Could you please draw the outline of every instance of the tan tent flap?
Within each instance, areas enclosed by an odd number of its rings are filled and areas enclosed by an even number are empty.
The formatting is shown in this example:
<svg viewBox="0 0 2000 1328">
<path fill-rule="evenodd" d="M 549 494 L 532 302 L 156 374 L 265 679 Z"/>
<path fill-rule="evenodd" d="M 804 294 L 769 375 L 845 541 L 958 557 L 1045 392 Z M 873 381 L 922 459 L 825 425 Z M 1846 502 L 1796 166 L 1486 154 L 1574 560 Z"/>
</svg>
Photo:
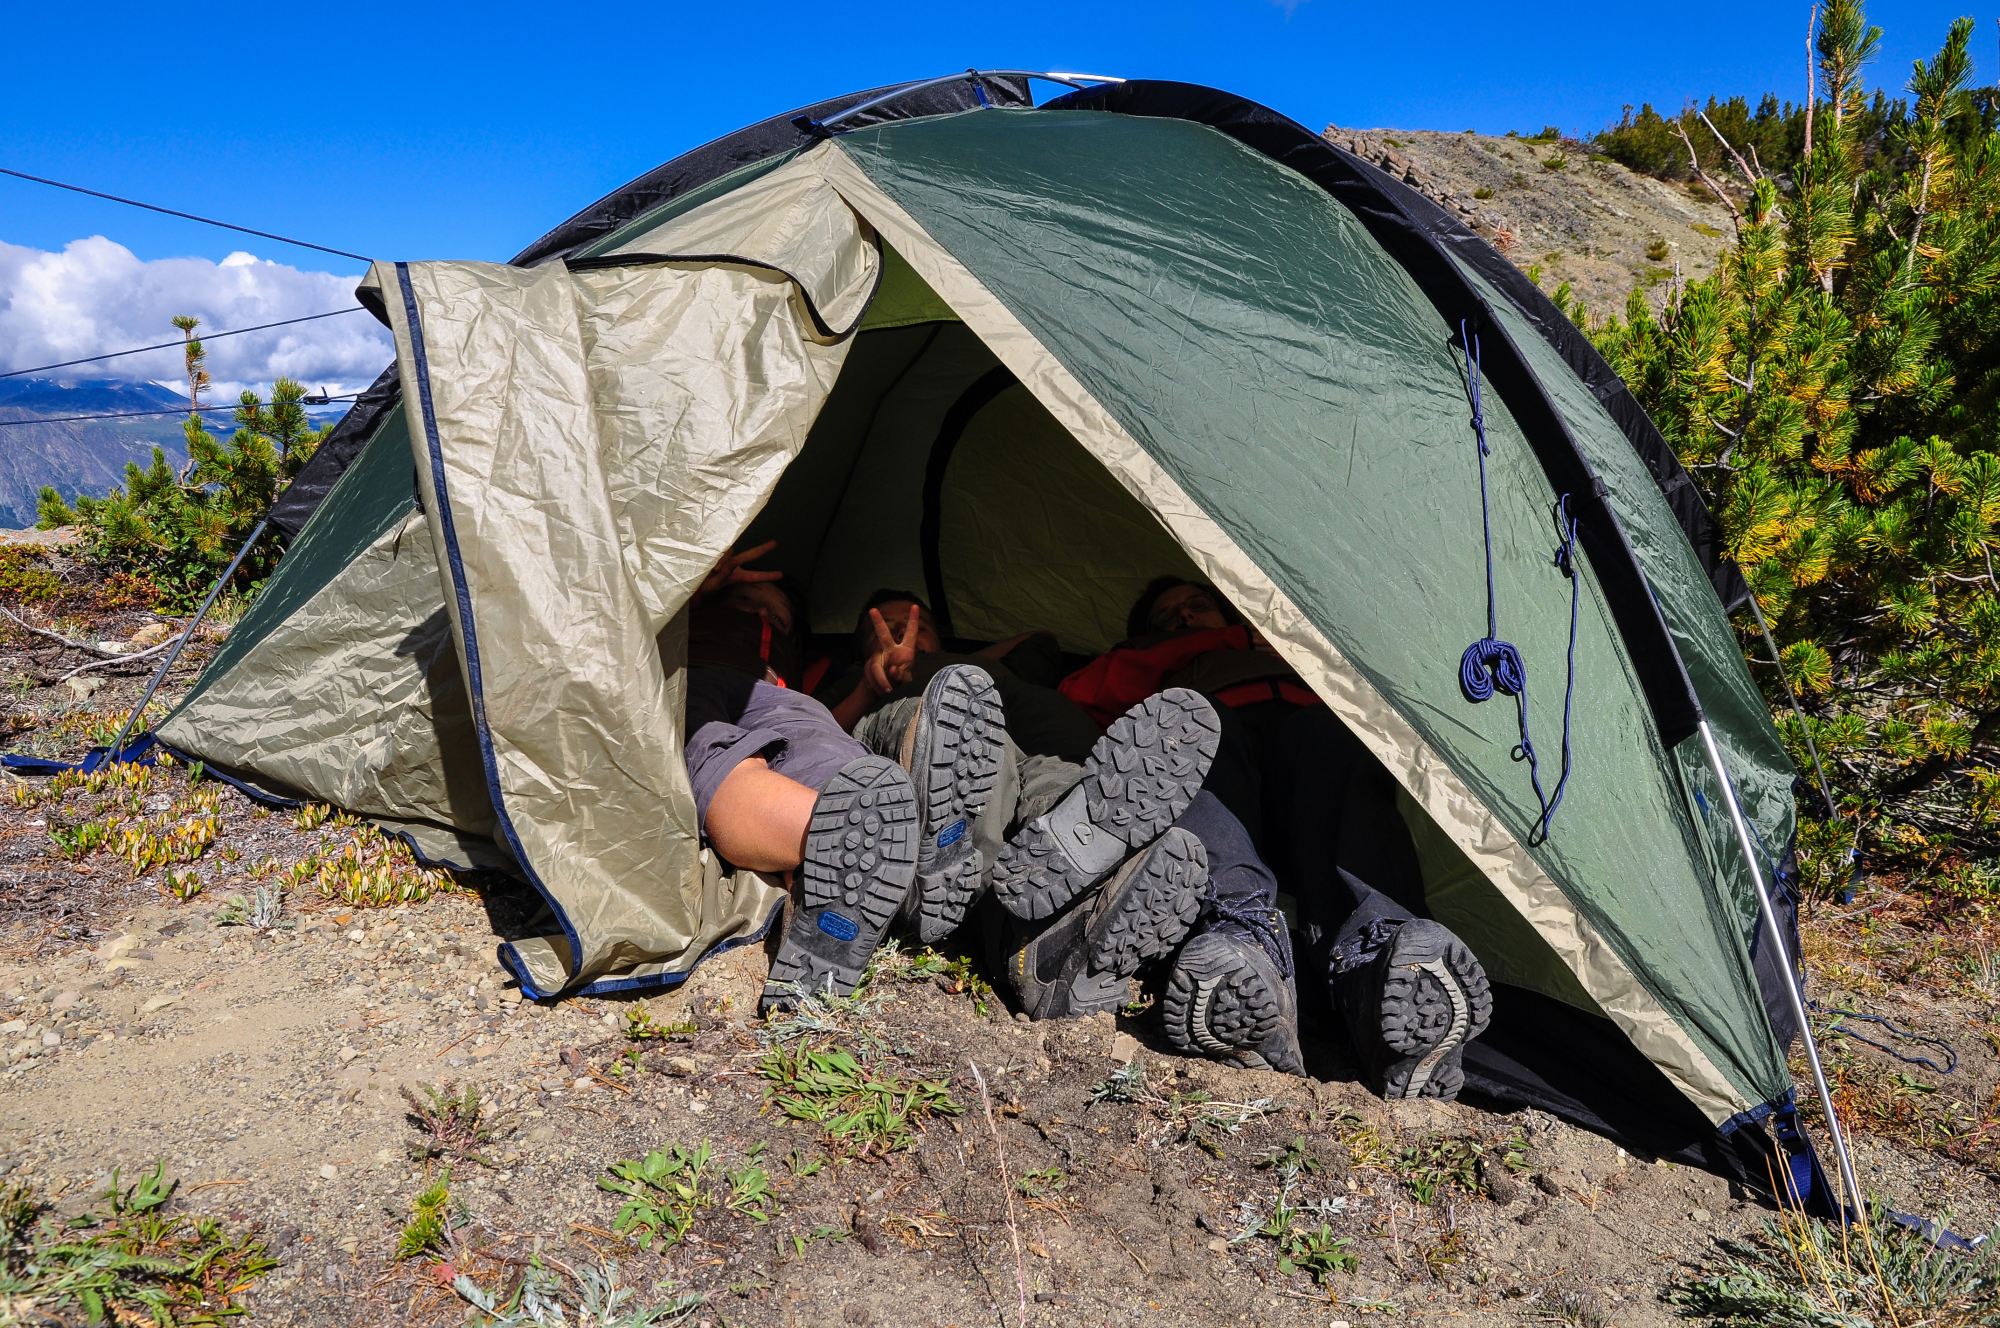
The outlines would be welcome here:
<svg viewBox="0 0 2000 1328">
<path fill-rule="evenodd" d="M 711 202 L 702 205 L 618 246 L 604 259 L 650 255 L 734 256 L 771 266 L 792 279 L 831 332 L 819 331 L 820 340 L 831 340 L 856 326 L 881 278 L 881 265 L 872 245 L 854 244 L 857 219 L 826 183 L 818 170 L 827 150 L 820 148 Z"/>
<path fill-rule="evenodd" d="M 499 832 L 562 917 L 566 935 L 514 949 L 532 988 L 543 993 L 611 977 L 683 972 L 712 947 L 745 937 L 768 921 L 781 891 L 748 873 L 721 881 L 703 863 L 682 747 L 679 669 L 669 676 L 655 638 L 685 604 L 703 573 L 731 546 L 801 444 L 845 357 L 847 342 L 822 346 L 799 316 L 790 280 L 762 268 L 676 263 L 579 271 L 463 263 L 376 265 L 371 274 L 394 325 L 419 479 L 499 812 Z M 871 287 L 878 258 L 870 239 L 845 205 L 831 206 L 827 225 L 782 231 L 798 259 L 808 232 L 830 251 L 803 265 L 818 273 L 864 272 Z M 707 234 L 718 251 L 740 253 L 740 245 L 719 228 Z"/>
</svg>

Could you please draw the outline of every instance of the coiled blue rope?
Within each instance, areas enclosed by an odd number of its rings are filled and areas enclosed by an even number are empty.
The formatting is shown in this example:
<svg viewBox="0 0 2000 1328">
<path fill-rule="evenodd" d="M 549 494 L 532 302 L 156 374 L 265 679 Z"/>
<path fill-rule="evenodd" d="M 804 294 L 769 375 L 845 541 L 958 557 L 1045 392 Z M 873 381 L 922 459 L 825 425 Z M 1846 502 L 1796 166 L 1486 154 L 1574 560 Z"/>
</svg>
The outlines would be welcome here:
<svg viewBox="0 0 2000 1328">
<path fill-rule="evenodd" d="M 1529 837 L 1530 844 L 1540 844 L 1548 838 L 1551 822 L 1562 800 L 1571 772 L 1571 725 L 1580 585 L 1574 561 L 1577 521 L 1569 510 L 1569 494 L 1560 495 L 1555 506 L 1558 543 L 1552 562 L 1570 582 L 1572 591 L 1560 774 L 1552 796 L 1544 795 L 1539 776 L 1539 759 L 1530 736 L 1525 662 L 1516 646 L 1498 638 L 1487 465 L 1490 449 L 1485 432 L 1481 391 L 1481 365 L 1477 339 L 1462 320 L 1461 330 L 1479 466 L 1486 579 L 1488 628 L 1486 636 L 1472 643 L 1461 657 L 1460 685 L 1468 700 L 1476 704 L 1489 700 L 1497 690 L 1515 698 L 1521 741 L 1512 753 L 1514 760 L 1527 760 L 1541 815 Z"/>
</svg>

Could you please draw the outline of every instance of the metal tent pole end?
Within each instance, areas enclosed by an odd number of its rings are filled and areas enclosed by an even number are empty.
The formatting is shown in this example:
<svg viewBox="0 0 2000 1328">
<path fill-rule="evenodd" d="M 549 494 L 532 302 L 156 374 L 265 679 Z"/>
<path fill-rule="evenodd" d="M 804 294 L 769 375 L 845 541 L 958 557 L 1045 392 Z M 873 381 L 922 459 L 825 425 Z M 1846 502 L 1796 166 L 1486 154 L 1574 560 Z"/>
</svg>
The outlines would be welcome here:
<svg viewBox="0 0 2000 1328">
<path fill-rule="evenodd" d="M 1857 1216 L 1865 1215 L 1865 1202 L 1857 1180 L 1807 1014 L 1801 976 L 1791 962 L 1774 903 L 1757 860 L 1747 819 L 1726 768 L 1709 722 L 1704 717 L 1698 727 L 1710 766 L 1720 785 L 1732 825 L 1757 894 L 1761 917 L 1786 973 L 1785 992 L 1799 1029 L 1836 1158 L 1848 1204 Z"/>
</svg>

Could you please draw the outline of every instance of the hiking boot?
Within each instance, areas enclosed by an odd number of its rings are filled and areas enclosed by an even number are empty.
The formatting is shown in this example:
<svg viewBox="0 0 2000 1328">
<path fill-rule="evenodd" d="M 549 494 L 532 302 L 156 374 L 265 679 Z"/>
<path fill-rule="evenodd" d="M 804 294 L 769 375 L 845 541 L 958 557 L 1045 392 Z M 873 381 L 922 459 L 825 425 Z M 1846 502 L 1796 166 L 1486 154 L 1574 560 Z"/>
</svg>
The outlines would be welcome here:
<svg viewBox="0 0 2000 1328">
<path fill-rule="evenodd" d="M 810 819 L 800 876 L 803 899 L 792 915 L 763 993 L 763 1009 L 789 1008 L 799 990 L 851 996 L 883 934 L 911 890 L 917 862 L 917 795 L 908 775 L 895 762 L 871 754 L 847 764 L 821 791 Z"/>
<path fill-rule="evenodd" d="M 1484 1032 L 1491 1018 L 1492 1001 L 1489 981 L 1474 954 L 1448 928 L 1428 919 L 1377 918 L 1346 934 L 1333 949 L 1330 984 L 1334 1000 L 1346 1018 L 1353 1047 L 1367 1073 L 1370 1086 L 1387 1098 L 1430 1097 L 1453 1101 L 1463 1086 L 1463 1045 Z"/>
<path fill-rule="evenodd" d="M 1221 725 L 1209 700 L 1190 689 L 1170 688 L 1146 699 L 1115 721 L 1093 748 L 1082 780 L 1048 812 L 1029 821 L 1001 851 L 993 876 L 993 892 L 1010 913 L 1026 921 L 1049 918 L 1167 830 L 1197 795 L 1218 747 Z"/>
<path fill-rule="evenodd" d="M 954 664 L 936 673 L 926 688 L 918 714 L 904 740 L 902 763 L 915 785 L 920 828 L 914 885 L 908 904 L 920 942 L 932 945 L 957 928 L 980 886 L 986 862 L 970 831 L 992 794 L 1001 763 L 1006 721 L 1001 701 L 988 673 L 974 666 Z"/>
<path fill-rule="evenodd" d="M 1181 941 L 1198 914 L 1208 881 L 1206 852 L 1200 841 L 1184 829 L 1172 828 L 1046 928 L 1014 947 L 1006 965 L 1023 1007 L 1032 1019 L 1080 1017 L 1121 1007 L 1128 997 L 1128 980 L 1145 960 L 1167 956 Z"/>
<path fill-rule="evenodd" d="M 1169 1043 L 1185 1055 L 1201 1055 L 1247 1068 L 1270 1069 L 1301 1076 L 1306 1074 L 1298 1040 L 1297 999 L 1291 971 L 1289 937 L 1285 935 L 1283 915 L 1274 909 L 1254 927 L 1234 917 L 1223 917 L 1187 943 L 1176 960 L 1161 1007 Z"/>
</svg>

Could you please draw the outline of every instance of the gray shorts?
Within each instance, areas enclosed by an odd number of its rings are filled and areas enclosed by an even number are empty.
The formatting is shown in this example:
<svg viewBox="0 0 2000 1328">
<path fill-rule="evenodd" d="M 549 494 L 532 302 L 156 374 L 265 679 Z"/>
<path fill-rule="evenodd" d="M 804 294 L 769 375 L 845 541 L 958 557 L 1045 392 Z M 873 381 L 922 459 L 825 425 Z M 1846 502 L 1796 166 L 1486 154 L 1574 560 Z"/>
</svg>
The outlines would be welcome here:
<svg viewBox="0 0 2000 1328">
<path fill-rule="evenodd" d="M 737 723 L 710 720 L 688 736 L 686 757 L 701 823 L 705 826 L 710 802 L 729 773 L 746 758 L 763 756 L 771 770 L 818 791 L 845 765 L 871 752 L 867 746 L 846 734 L 825 706 L 805 694 L 759 681 L 752 688 L 747 705 Z"/>
</svg>

